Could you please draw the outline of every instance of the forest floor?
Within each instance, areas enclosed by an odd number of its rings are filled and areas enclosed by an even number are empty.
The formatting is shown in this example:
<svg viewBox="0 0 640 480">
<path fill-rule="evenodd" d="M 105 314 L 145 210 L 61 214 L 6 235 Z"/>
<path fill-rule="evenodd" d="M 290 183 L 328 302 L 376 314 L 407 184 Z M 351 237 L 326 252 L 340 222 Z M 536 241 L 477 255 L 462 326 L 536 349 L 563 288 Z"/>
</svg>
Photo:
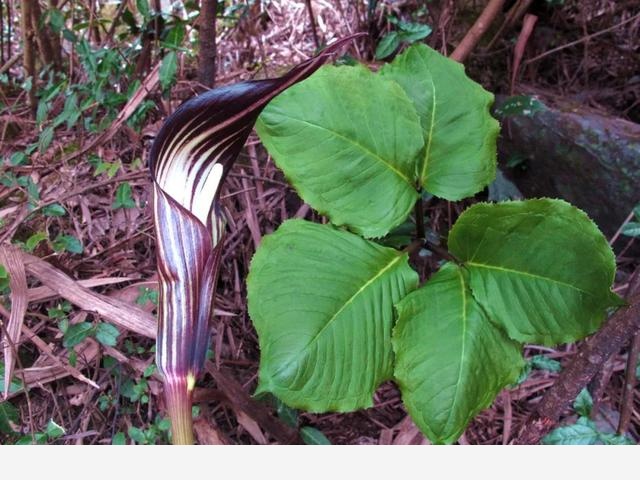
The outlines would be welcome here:
<svg viewBox="0 0 640 480">
<path fill-rule="evenodd" d="M 151 188 L 146 161 L 152 139 L 165 117 L 184 100 L 202 90 L 195 78 L 195 59 L 183 56 L 178 64 L 177 80 L 168 94 L 162 94 L 158 71 L 162 58 L 153 58 L 140 72 L 136 92 L 102 133 L 92 133 L 77 125 L 62 121 L 44 147 L 32 150 L 30 162 L 21 162 L 14 156 L 33 144 L 43 146 L 42 129 L 33 119 L 23 90 L 3 88 L 0 153 L 6 159 L 0 191 L 1 241 L 22 245 L 21 264 L 7 270 L 28 279 L 22 291 L 13 292 L 27 302 L 20 342 L 13 346 L 19 355 L 8 401 L 20 414 L 10 422 L 10 431 L 0 429 L 0 443 L 13 443 L 38 431 L 42 442 L 74 444 L 110 444 L 114 442 L 168 443 L 160 378 L 154 368 L 154 345 L 141 312 L 154 315 L 157 305 L 155 250 L 150 204 Z M 258 341 L 246 308 L 246 280 L 252 255 L 262 239 L 290 217 L 321 221 L 322 217 L 305 205 L 252 134 L 223 187 L 221 198 L 228 224 L 215 308 L 211 363 L 226 376 L 215 380 L 208 372 L 199 381 L 195 395 L 197 439 L 202 443 L 284 443 L 287 434 L 297 438 L 290 425 L 315 427 L 334 444 L 418 444 L 428 442 L 406 415 L 397 387 L 389 381 L 376 391 L 373 408 L 349 414 L 311 414 L 290 411 L 272 399 L 248 400 L 255 387 L 259 360 Z M 640 86 L 638 64 L 640 52 L 640 21 L 630 22 L 618 29 L 613 26 L 638 14 L 637 1 L 529 2 L 529 13 L 538 16 L 535 31 L 528 44 L 524 61 L 514 77 L 513 51 L 521 26 L 521 17 L 500 30 L 503 14 L 466 62 L 468 75 L 493 93 L 549 92 L 634 122 L 640 122 Z M 217 85 L 278 74 L 317 51 L 305 2 L 257 2 L 236 20 L 219 21 Z M 432 24 L 433 31 L 426 43 L 448 55 L 477 16 L 478 9 L 455 6 L 482 2 L 435 2 L 431 11 L 421 10 L 424 1 L 381 2 L 371 22 L 367 21 L 366 2 L 313 1 L 317 33 L 322 45 L 366 27 L 377 39 L 394 26 L 386 21 L 387 14 Z M 462 444 L 505 444 L 511 442 L 562 368 L 575 355 L 577 344 L 556 348 L 528 346 L 525 351 L 529 364 L 521 382 L 500 394 L 492 406 L 478 415 L 458 442 Z M 592 383 L 593 403 L 589 414 L 602 431 L 615 432 L 619 420 L 628 351 L 625 346 Z M 615 253 L 626 252 L 614 289 L 623 296 L 640 261 L 637 245 L 619 234 L 611 238 Z M 427 206 L 432 233 L 445 234 L 469 202 L 452 203 L 433 199 Z M 627 437 L 640 440 L 640 396 L 636 390 Z M 349 54 L 376 67 L 368 41 L 361 41 Z M 411 259 L 424 280 L 435 268 L 435 260 Z M 66 98 L 53 92 L 47 106 L 49 112 L 65 111 Z M 133 327 L 114 331 L 109 320 L 128 313 Z M 133 125 L 131 115 L 150 100 L 152 105 L 141 124 Z M 563 423 L 572 423 L 584 410 L 577 406 L 564 412 Z M 87 78 L 78 64 L 72 76 L 80 83 Z M 231 394 L 239 385 L 244 392 L 242 403 Z M 275 423 L 263 420 L 272 411 L 280 416 Z M 6 300 L 0 307 L 4 319 L 10 318 Z M 74 327 L 78 342 L 66 331 Z M 12 297 L 13 309 L 20 298 Z"/>
</svg>

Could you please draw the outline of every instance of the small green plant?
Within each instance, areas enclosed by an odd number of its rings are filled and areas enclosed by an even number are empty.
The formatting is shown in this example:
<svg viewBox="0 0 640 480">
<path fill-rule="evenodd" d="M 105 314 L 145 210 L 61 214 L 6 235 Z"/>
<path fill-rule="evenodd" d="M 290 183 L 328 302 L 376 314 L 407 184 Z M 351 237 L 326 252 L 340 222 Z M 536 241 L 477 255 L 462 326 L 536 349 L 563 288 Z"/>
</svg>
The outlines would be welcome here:
<svg viewBox="0 0 640 480">
<path fill-rule="evenodd" d="M 109 323 L 99 322 L 95 324 L 88 322 L 82 322 L 70 324 L 67 316 L 71 309 L 71 305 L 66 301 L 48 310 L 48 314 L 49 318 L 58 320 L 58 327 L 63 336 L 63 347 L 71 349 L 89 337 L 93 337 L 105 346 L 116 346 L 119 333 L 118 328 Z"/>
<path fill-rule="evenodd" d="M 425 38 L 431 34 L 432 29 L 429 25 L 403 21 L 391 15 L 388 19 L 390 24 L 394 25 L 394 30 L 384 36 L 379 43 L 376 49 L 375 55 L 376 59 L 384 59 L 390 56 L 399 48 L 402 43 L 412 44 Z"/>
<path fill-rule="evenodd" d="M 147 429 L 142 429 L 132 426 L 128 430 L 128 435 L 131 440 L 140 445 L 154 445 L 159 442 L 165 443 L 169 443 L 169 436 L 171 425 L 169 419 L 156 416 L 154 421 Z M 118 437 L 117 441 L 122 441 L 123 437 Z"/>
<path fill-rule="evenodd" d="M 623 235 L 631 237 L 640 237 L 640 204 L 633 209 L 635 221 L 630 221 L 623 227 L 622 232 Z"/>
<path fill-rule="evenodd" d="M 384 246 L 385 236 L 404 223 L 426 192 L 447 200 L 461 200 L 483 190 L 495 177 L 498 124 L 488 112 L 494 97 L 465 76 L 463 67 L 423 45 L 414 45 L 375 74 L 363 66 L 323 67 L 313 76 L 276 97 L 260 115 L 256 127 L 262 142 L 304 201 L 329 219 L 331 224 L 321 225 L 299 220 L 285 221 L 275 233 L 265 236 L 252 261 L 248 281 L 249 312 L 259 337 L 261 354 L 258 393 L 270 392 L 289 406 L 313 412 L 347 412 L 372 406 L 372 394 L 382 382 L 393 379 L 399 387 L 405 406 L 418 427 L 435 443 L 454 443 L 476 414 L 491 404 L 501 389 L 516 383 L 525 365 L 521 351 L 525 343 L 553 345 L 579 340 L 599 329 L 608 308 L 623 304 L 611 290 L 615 269 L 614 256 L 603 235 L 585 213 L 561 200 L 545 199 L 476 204 L 466 210 L 448 233 L 441 268 L 422 285 L 407 259 L 413 244 L 424 245 L 425 230 L 418 226 L 409 246 L 401 250 Z M 559 368 L 552 362 L 537 360 L 545 368 Z"/>
<path fill-rule="evenodd" d="M 34 433 L 33 435 L 24 435 L 18 438 L 14 445 L 42 445 L 53 442 L 61 437 L 66 433 L 63 427 L 59 425 L 51 419 L 47 424 L 43 431 Z"/>
<path fill-rule="evenodd" d="M 557 428 L 543 438 L 541 443 L 548 445 L 633 445 L 636 444 L 625 436 L 607 432 L 600 429 L 596 423 L 589 418 L 593 407 L 593 400 L 588 390 L 583 389 L 574 402 L 573 409 L 579 416 L 575 424 L 562 426 Z"/>
</svg>

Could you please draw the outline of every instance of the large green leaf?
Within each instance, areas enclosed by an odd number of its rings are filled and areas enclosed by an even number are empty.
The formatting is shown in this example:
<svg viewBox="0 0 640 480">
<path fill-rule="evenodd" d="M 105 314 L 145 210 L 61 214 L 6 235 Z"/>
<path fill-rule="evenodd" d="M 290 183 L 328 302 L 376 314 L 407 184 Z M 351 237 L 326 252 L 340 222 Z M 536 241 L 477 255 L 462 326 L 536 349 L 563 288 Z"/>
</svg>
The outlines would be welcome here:
<svg viewBox="0 0 640 480">
<path fill-rule="evenodd" d="M 286 221 L 275 233 L 265 237 L 252 261 L 248 281 L 248 303 L 250 315 L 258 333 L 261 355 L 258 392 L 271 392 L 290 406 L 316 412 L 327 411 L 350 411 L 371 406 L 373 393 L 379 384 L 392 376 L 391 328 L 393 324 L 394 304 L 417 286 L 418 276 L 408 265 L 406 254 L 367 241 L 355 235 L 327 225 L 320 225 L 298 220 Z"/>
<path fill-rule="evenodd" d="M 270 103 L 260 116 L 256 128 L 263 143 L 303 199 L 315 209 L 328 216 L 334 224 L 347 226 L 354 231 L 368 237 L 380 237 L 404 221 L 418 198 L 415 186 L 415 160 L 423 145 L 420 123 L 412 102 L 396 83 L 377 76 L 364 67 L 338 67 L 326 66 L 311 77 L 281 94 Z"/>
<path fill-rule="evenodd" d="M 393 334 L 393 345 L 396 356 L 395 377 L 400 388 L 405 406 L 416 424 L 434 443 L 452 443 L 461 435 L 470 420 L 480 411 L 490 405 L 500 390 L 516 380 L 524 364 L 519 345 L 511 340 L 488 320 L 482 309 L 473 298 L 468 286 L 466 272 L 455 264 L 447 263 L 423 287 L 409 295 L 398 304 L 399 319 Z"/>
<path fill-rule="evenodd" d="M 605 238 L 585 213 L 561 200 L 538 199 L 494 204 L 476 204 L 461 215 L 449 235 L 449 251 L 463 262 L 470 275 L 470 285 L 475 298 L 485 309 L 490 319 L 505 328 L 511 338 L 518 341 L 550 345 L 575 341 L 595 331 L 604 320 L 606 307 L 620 304 L 620 299 L 609 290 L 614 279 L 615 263 L 613 254 Z"/>
<path fill-rule="evenodd" d="M 414 103 L 420 117 L 425 143 L 421 158 L 417 166 L 418 178 L 426 190 L 435 195 L 450 200 L 459 200 L 479 192 L 495 178 L 496 166 L 496 142 L 500 124 L 488 113 L 494 96 L 466 76 L 462 65 L 441 55 L 423 44 L 416 44 L 381 69 L 381 76 L 395 80 L 404 89 Z"/>
</svg>

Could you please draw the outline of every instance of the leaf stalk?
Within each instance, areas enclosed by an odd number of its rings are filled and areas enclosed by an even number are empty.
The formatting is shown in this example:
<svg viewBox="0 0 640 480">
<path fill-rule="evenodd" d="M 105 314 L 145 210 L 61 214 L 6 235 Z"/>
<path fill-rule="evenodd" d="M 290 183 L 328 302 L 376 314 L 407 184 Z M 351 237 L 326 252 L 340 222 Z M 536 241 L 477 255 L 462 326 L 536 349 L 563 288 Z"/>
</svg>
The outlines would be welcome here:
<svg viewBox="0 0 640 480">
<path fill-rule="evenodd" d="M 172 443 L 175 445 L 190 445 L 194 444 L 192 417 L 192 407 L 193 385 L 189 383 L 189 377 L 185 378 L 174 377 L 166 380 L 164 387 L 165 401 L 168 415 L 171 420 Z"/>
</svg>

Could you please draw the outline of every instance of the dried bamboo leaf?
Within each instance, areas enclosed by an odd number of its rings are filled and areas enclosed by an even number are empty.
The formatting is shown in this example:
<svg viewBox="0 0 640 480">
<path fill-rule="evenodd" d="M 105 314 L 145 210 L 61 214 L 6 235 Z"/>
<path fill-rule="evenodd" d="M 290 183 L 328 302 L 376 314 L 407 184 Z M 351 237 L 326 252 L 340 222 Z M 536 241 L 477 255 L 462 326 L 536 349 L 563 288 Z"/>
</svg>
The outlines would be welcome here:
<svg viewBox="0 0 640 480">
<path fill-rule="evenodd" d="M 17 346 L 19 342 L 21 330 L 26 312 L 27 308 L 27 293 L 28 289 L 26 279 L 26 274 L 19 249 L 10 245 L 2 245 L 0 248 L 0 264 L 4 265 L 10 277 L 9 282 L 10 287 L 11 313 L 5 328 L 3 329 L 4 333 L 3 350 L 5 362 L 4 393 L 5 399 L 8 395 L 11 381 L 16 362 Z"/>
<path fill-rule="evenodd" d="M 48 263 L 32 255 L 21 252 L 22 261 L 27 272 L 40 280 L 43 284 L 56 292 L 62 297 L 84 310 L 95 313 L 117 325 L 150 338 L 155 338 L 156 322 L 153 316 L 135 306 L 117 299 L 98 294 L 88 289 Z"/>
</svg>

